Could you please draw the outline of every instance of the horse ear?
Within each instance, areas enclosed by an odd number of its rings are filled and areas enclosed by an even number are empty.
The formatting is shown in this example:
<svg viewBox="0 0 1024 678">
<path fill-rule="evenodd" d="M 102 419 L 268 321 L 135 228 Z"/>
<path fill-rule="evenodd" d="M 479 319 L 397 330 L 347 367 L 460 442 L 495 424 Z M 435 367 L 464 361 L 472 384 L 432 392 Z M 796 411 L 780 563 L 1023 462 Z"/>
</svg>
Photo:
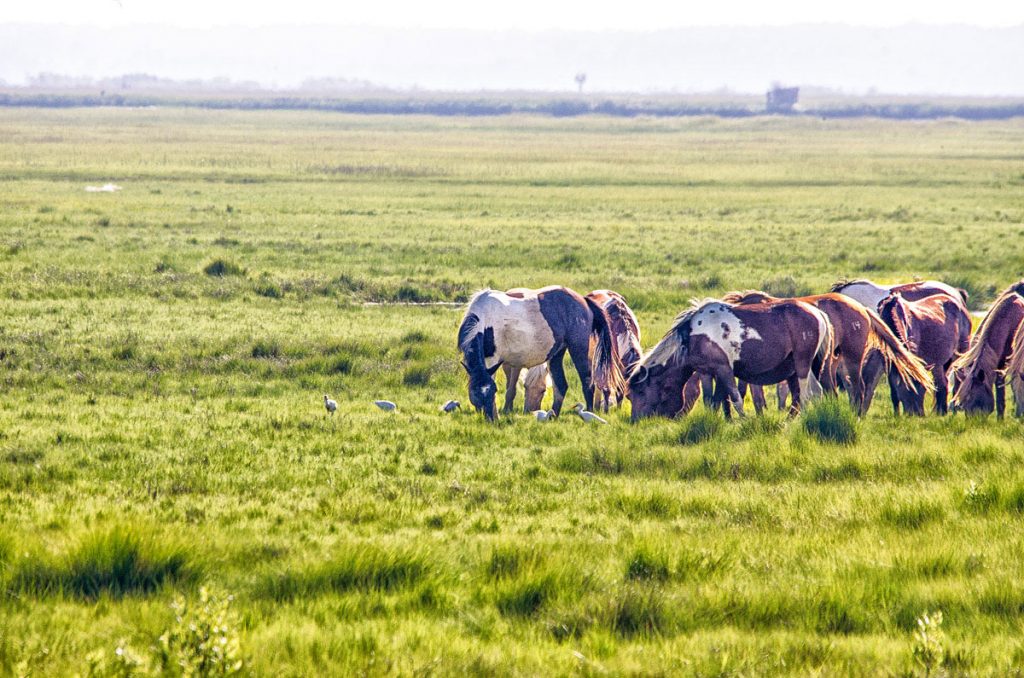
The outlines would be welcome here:
<svg viewBox="0 0 1024 678">
<path fill-rule="evenodd" d="M 487 369 L 489 375 L 493 376 L 497 370 L 503 363 L 503 361 L 500 361 L 492 367 Z"/>
</svg>

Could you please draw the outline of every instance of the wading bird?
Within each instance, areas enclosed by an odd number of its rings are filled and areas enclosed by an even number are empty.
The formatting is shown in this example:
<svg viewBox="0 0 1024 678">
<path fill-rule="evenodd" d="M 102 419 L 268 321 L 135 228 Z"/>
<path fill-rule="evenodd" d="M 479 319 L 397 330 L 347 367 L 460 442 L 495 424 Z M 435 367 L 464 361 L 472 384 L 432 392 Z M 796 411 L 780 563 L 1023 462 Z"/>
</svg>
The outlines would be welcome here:
<svg viewBox="0 0 1024 678">
<path fill-rule="evenodd" d="M 324 404 L 325 408 L 330 415 L 333 415 L 337 408 L 337 404 L 335 400 L 331 399 L 326 393 L 324 396 Z"/>
<path fill-rule="evenodd" d="M 586 411 L 584 404 L 578 402 L 575 406 L 573 411 L 584 421 L 588 423 L 593 423 L 606 424 L 609 422 L 592 412 Z"/>
<path fill-rule="evenodd" d="M 396 410 L 397 406 L 395 403 L 387 400 L 375 400 L 374 403 L 376 406 L 382 410 L 390 412 Z"/>
</svg>

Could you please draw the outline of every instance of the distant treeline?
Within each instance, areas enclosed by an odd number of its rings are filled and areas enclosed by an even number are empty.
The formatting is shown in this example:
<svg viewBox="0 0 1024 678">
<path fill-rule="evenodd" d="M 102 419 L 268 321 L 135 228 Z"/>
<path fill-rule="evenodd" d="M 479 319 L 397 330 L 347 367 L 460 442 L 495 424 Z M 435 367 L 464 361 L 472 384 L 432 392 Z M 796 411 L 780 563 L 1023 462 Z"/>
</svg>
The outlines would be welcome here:
<svg viewBox="0 0 1024 678">
<path fill-rule="evenodd" d="M 593 114 L 623 117 L 646 116 L 670 117 L 693 116 L 747 117 L 766 114 L 763 105 L 703 101 L 696 103 L 678 99 L 654 100 L 599 100 L 595 98 L 528 97 L 523 99 L 497 98 L 446 97 L 441 94 L 417 96 L 329 98 L 285 96 L 177 96 L 140 94 L 0 93 L 0 106 L 53 108 L 109 106 L 129 107 L 180 106 L 215 109 L 260 110 L 313 110 L 365 114 L 462 116 L 496 116 L 514 114 L 536 114 L 563 117 Z M 790 114 L 832 118 L 875 117 L 901 119 L 930 119 L 952 117 L 973 120 L 993 120 L 1024 116 L 1024 101 L 1014 100 L 1008 103 L 992 100 L 970 102 L 960 99 L 947 103 L 941 100 L 879 103 L 851 100 L 841 102 L 805 103 L 803 108 Z"/>
</svg>

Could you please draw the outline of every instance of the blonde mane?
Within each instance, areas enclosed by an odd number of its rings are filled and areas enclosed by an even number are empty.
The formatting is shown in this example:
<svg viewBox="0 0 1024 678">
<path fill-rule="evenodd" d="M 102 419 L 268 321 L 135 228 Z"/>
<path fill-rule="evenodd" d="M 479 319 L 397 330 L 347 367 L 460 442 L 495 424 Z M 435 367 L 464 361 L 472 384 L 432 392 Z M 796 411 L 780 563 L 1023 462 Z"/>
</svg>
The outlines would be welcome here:
<svg viewBox="0 0 1024 678">
<path fill-rule="evenodd" d="M 662 338 L 637 364 L 636 371 L 642 366 L 656 365 L 660 366 L 666 364 L 685 350 L 689 341 L 689 324 L 693 317 L 705 306 L 711 303 L 726 303 L 716 299 L 712 298 L 696 299 L 691 300 L 690 307 L 678 315 L 669 329 Z"/>
</svg>

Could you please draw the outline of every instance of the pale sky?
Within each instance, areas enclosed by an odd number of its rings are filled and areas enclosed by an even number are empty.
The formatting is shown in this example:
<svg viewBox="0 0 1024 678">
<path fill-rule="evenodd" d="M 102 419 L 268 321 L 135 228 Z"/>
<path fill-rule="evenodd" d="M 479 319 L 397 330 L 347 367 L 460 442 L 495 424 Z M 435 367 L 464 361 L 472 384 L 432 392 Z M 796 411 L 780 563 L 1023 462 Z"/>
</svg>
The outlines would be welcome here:
<svg viewBox="0 0 1024 678">
<path fill-rule="evenodd" d="M 409 28 L 632 30 L 650 30 L 691 26 L 737 25 L 780 25 L 804 23 L 839 23 L 862 26 L 896 26 L 909 23 L 958 24 L 987 27 L 1006 27 L 1024 24 L 1024 0 L 713 0 L 634 0 L 611 2 L 588 0 L 520 0 L 501 2 L 489 0 L 169 0 L 0 0 L 0 23 L 59 23 L 113 26 L 144 23 L 196 28 L 227 25 L 260 26 L 283 24 L 307 24 Z"/>
</svg>

